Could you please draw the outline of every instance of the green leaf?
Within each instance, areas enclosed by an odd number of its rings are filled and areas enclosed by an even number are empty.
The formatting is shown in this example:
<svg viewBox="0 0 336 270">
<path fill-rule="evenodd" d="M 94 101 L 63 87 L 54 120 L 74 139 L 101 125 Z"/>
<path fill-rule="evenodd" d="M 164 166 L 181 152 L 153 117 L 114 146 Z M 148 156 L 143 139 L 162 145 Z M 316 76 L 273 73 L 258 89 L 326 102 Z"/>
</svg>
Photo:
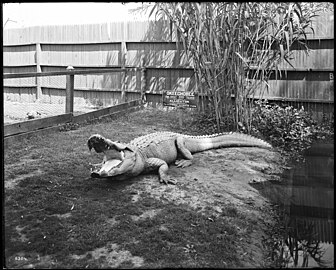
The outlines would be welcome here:
<svg viewBox="0 0 336 270">
<path fill-rule="evenodd" d="M 295 68 L 287 58 L 285 58 L 285 60 L 294 70 Z"/>
<path fill-rule="evenodd" d="M 284 51 L 283 46 L 281 43 L 279 46 L 280 50 L 281 60 L 284 60 L 285 55 Z"/>
<path fill-rule="evenodd" d="M 291 42 L 290 37 L 287 31 L 284 32 L 284 33 L 287 45 L 287 51 L 289 54 L 290 50 L 290 40 Z"/>
</svg>

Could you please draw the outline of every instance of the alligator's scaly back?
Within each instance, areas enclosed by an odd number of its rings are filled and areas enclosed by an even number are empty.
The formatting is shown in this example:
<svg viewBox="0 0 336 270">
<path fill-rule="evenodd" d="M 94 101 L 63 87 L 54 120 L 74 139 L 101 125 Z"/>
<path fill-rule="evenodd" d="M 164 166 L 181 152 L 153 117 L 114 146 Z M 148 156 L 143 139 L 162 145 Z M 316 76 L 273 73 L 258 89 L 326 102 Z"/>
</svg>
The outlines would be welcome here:
<svg viewBox="0 0 336 270">
<path fill-rule="evenodd" d="M 202 136 L 185 136 L 185 144 L 186 148 L 188 148 L 191 153 L 195 153 L 212 149 L 230 147 L 250 147 L 269 148 L 273 147 L 268 143 L 262 140 L 252 136 L 246 134 L 231 132 L 224 133 Z"/>
</svg>

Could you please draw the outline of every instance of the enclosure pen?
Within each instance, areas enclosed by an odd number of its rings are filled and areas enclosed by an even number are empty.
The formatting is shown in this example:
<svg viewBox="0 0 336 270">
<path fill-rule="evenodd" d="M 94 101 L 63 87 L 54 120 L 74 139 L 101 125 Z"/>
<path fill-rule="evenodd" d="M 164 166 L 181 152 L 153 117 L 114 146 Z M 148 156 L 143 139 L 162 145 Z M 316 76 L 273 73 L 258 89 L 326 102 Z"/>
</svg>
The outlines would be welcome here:
<svg viewBox="0 0 336 270">
<path fill-rule="evenodd" d="M 72 67 L 68 67 L 66 71 L 50 72 L 32 72 L 16 74 L 3 74 L 4 80 L 15 78 L 28 78 L 32 77 L 49 79 L 55 76 L 61 76 L 66 77 L 65 93 L 63 94 L 64 102 L 62 102 L 63 111 L 61 111 L 59 105 L 54 113 L 55 116 L 44 117 L 39 113 L 32 115 L 30 119 L 34 119 L 28 121 L 4 125 L 4 135 L 5 147 L 19 138 L 26 137 L 37 131 L 42 132 L 40 131 L 46 132 L 59 129 L 59 125 L 64 125 L 68 123 L 77 123 L 108 116 L 140 106 L 142 103 L 142 99 L 136 99 L 126 102 L 126 93 L 124 90 L 124 100 L 116 105 L 103 108 L 95 108 L 93 111 L 74 115 L 74 101 L 75 91 L 74 87 L 75 83 L 75 75 L 79 76 L 87 74 L 124 73 L 128 70 L 132 70 L 135 68 L 111 68 L 88 70 L 76 70 Z M 41 104 L 43 107 L 43 103 L 37 103 L 39 109 L 41 112 Z M 30 108 L 26 103 L 25 107 L 29 109 Z M 46 106 L 51 107 L 52 103 Z M 140 97 L 145 96 L 140 93 Z"/>
</svg>

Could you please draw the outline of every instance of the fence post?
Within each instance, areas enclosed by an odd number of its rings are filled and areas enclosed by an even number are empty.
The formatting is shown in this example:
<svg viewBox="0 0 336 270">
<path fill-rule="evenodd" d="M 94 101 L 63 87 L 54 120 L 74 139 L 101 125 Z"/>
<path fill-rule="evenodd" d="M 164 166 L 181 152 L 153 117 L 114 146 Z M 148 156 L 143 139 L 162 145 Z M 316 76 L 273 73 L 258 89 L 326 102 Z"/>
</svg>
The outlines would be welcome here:
<svg viewBox="0 0 336 270">
<path fill-rule="evenodd" d="M 146 89 L 146 69 L 144 65 L 145 60 L 143 55 L 141 58 L 141 69 L 140 67 L 141 73 L 141 89 L 140 87 L 141 95 L 141 100 L 145 102 L 146 102 L 146 97 L 145 93 Z"/>
<path fill-rule="evenodd" d="M 73 113 L 74 93 L 74 74 L 70 74 L 66 75 L 66 97 L 65 112 L 68 113 Z M 75 69 L 71 66 L 68 66 L 66 69 L 69 71 L 73 71 Z"/>
<path fill-rule="evenodd" d="M 40 43 L 36 43 L 36 59 L 35 57 L 36 65 L 36 72 L 40 73 L 42 72 L 41 67 L 41 45 Z M 40 101 L 42 97 L 42 87 L 41 89 L 42 81 L 42 77 L 36 77 L 36 97 L 37 101 Z"/>
</svg>

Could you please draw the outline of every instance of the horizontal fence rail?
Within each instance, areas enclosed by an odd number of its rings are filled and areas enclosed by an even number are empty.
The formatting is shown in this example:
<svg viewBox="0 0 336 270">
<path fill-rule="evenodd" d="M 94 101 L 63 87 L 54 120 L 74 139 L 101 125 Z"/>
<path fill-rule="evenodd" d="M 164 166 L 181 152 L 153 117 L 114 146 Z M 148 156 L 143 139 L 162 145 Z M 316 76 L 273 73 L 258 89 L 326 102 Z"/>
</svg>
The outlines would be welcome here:
<svg viewBox="0 0 336 270">
<path fill-rule="evenodd" d="M 36 119 L 28 121 L 17 123 L 6 125 L 4 125 L 4 137 L 10 136 L 23 133 L 28 132 L 39 129 L 45 128 L 56 125 L 71 122 L 72 116 L 72 114 L 64 114 L 56 116 L 39 119 Z"/>
<path fill-rule="evenodd" d="M 133 67 L 122 68 L 118 67 L 114 67 L 112 68 L 110 67 L 108 68 L 91 69 L 85 70 L 75 70 L 77 69 L 63 71 L 47 72 L 37 72 L 17 73 L 12 74 L 8 73 L 4 73 L 3 76 L 4 79 L 18 78 L 37 77 L 55 76 L 66 75 L 78 75 L 99 74 L 104 73 L 119 72 L 134 71 L 141 68 Z"/>
</svg>

